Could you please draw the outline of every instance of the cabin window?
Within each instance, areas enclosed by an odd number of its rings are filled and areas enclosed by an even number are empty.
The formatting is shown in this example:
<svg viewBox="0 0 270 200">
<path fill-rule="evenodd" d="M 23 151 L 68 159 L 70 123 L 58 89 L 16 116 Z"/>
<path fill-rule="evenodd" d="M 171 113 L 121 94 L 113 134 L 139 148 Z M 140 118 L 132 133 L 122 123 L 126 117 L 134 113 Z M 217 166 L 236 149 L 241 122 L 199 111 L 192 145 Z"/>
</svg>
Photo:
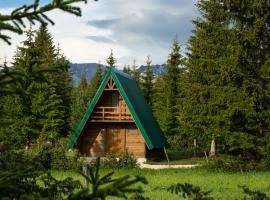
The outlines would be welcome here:
<svg viewBox="0 0 270 200">
<path fill-rule="evenodd" d="M 136 128 L 132 126 L 130 128 L 129 126 L 128 133 L 131 134 L 137 134 L 137 128 Z"/>
<path fill-rule="evenodd" d="M 118 94 L 116 93 L 112 93 L 112 107 L 114 107 L 113 110 L 115 112 L 117 112 L 118 104 Z"/>
<path fill-rule="evenodd" d="M 115 144 L 117 141 L 117 129 L 113 129 L 113 140 Z"/>
</svg>

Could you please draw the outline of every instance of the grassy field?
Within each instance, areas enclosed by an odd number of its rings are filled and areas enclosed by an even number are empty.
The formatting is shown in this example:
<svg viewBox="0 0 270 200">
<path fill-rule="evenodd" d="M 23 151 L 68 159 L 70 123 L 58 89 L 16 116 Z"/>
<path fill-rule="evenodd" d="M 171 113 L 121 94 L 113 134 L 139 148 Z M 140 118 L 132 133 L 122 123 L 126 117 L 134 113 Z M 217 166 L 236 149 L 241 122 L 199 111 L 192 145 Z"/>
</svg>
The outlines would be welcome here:
<svg viewBox="0 0 270 200">
<path fill-rule="evenodd" d="M 170 194 L 166 189 L 171 185 L 177 183 L 183 183 L 187 182 L 196 185 L 200 186 L 204 190 L 212 190 L 211 196 L 217 199 L 234 199 L 238 198 L 243 197 L 242 189 L 238 186 L 245 185 L 253 190 L 259 190 L 264 192 L 270 195 L 270 172 L 227 173 L 216 172 L 212 172 L 208 170 L 201 168 L 196 168 L 194 169 L 171 169 L 161 170 L 139 169 L 120 169 L 115 171 L 115 177 L 122 176 L 127 174 L 131 175 L 138 175 L 145 176 L 149 182 L 148 185 L 143 185 L 145 192 L 145 196 L 151 199 L 156 200 L 164 200 L 183 199 L 175 195 Z M 79 175 L 72 172 L 64 172 L 54 171 L 53 174 L 56 177 L 60 179 L 64 178 L 68 176 L 79 179 Z M 110 172 L 109 170 L 102 169 L 102 173 Z"/>
</svg>

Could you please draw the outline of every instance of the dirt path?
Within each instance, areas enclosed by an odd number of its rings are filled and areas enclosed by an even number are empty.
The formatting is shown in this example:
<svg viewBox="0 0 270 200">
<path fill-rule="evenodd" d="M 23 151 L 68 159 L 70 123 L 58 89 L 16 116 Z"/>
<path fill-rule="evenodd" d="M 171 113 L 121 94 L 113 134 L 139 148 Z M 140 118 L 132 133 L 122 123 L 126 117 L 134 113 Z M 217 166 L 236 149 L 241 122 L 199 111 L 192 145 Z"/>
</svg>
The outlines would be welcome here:
<svg viewBox="0 0 270 200">
<path fill-rule="evenodd" d="M 191 168 L 199 166 L 197 165 L 199 164 L 187 165 L 157 165 L 147 164 L 146 165 L 145 160 L 139 160 L 138 158 L 138 163 L 140 168 L 156 169 L 161 169 L 176 168 Z"/>
</svg>

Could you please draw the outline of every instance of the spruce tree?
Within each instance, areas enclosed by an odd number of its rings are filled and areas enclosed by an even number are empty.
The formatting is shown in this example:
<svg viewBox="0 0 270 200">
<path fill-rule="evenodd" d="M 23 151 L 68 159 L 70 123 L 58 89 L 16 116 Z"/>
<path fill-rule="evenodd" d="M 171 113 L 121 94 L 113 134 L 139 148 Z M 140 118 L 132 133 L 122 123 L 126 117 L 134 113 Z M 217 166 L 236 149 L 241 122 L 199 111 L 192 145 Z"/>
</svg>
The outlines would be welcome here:
<svg viewBox="0 0 270 200">
<path fill-rule="evenodd" d="M 169 136 L 171 139 L 175 137 L 179 137 L 179 125 L 178 118 L 179 112 L 177 104 L 177 100 L 180 92 L 179 89 L 178 84 L 180 80 L 180 68 L 182 63 L 183 65 L 183 58 L 180 51 L 180 43 L 179 43 L 177 38 L 175 38 L 172 45 L 172 50 L 168 58 L 167 64 L 168 62 L 167 72 L 164 77 L 165 81 L 165 87 L 166 101 L 165 106 L 167 110 L 167 114 L 165 122 L 165 134 Z"/>
<path fill-rule="evenodd" d="M 132 71 L 129 65 L 126 66 L 126 64 L 123 69 L 123 72 L 129 75 L 132 75 Z"/>
<path fill-rule="evenodd" d="M 253 4 L 243 1 L 241 5 L 237 2 L 229 1 L 218 1 L 212 0 L 198 2 L 198 7 L 203 17 L 194 21 L 196 27 L 189 42 L 188 68 L 188 72 L 185 90 L 185 98 L 180 99 L 182 108 L 179 119 L 182 131 L 199 140 L 201 145 L 210 144 L 211 139 L 216 138 L 219 151 L 250 158 L 260 158 L 262 153 L 261 150 L 266 142 L 265 138 L 268 134 L 268 125 L 269 118 L 267 114 L 269 111 L 268 88 L 268 82 L 265 78 L 264 69 L 267 65 L 267 61 L 269 57 L 269 43 L 265 41 L 269 39 L 269 32 L 267 28 L 269 22 L 265 19 L 269 16 L 269 5 L 264 1 L 259 1 Z M 262 38 L 260 34 L 264 34 Z"/>
<path fill-rule="evenodd" d="M 143 76 L 142 77 L 142 84 L 141 82 L 143 93 L 144 91 L 144 95 L 147 101 L 150 106 L 152 105 L 153 87 L 153 82 L 154 76 L 153 72 L 152 65 L 151 66 L 152 60 L 151 61 L 150 56 L 148 56 L 146 62 L 146 68 Z"/>
<path fill-rule="evenodd" d="M 101 63 L 100 65 L 99 63 L 97 70 L 95 74 L 91 80 L 88 86 L 89 96 L 88 95 L 89 100 L 93 100 L 92 99 L 97 91 L 103 79 L 103 75 L 104 73 L 102 67 Z"/>
<path fill-rule="evenodd" d="M 165 132 L 166 122 L 166 118 L 168 114 L 167 106 L 168 99 L 165 93 L 166 89 L 166 83 L 165 85 L 164 75 L 161 75 L 157 76 L 154 83 L 152 101 L 152 107 L 153 113 L 163 132 Z"/>
<path fill-rule="evenodd" d="M 141 75 L 139 71 L 138 70 L 138 66 L 136 64 L 136 60 L 134 57 L 132 68 L 132 73 L 131 71 L 132 76 L 136 82 L 140 87 L 141 83 L 141 79 L 140 81 L 141 78 Z"/>
<path fill-rule="evenodd" d="M 85 112 L 90 101 L 89 96 L 89 87 L 85 75 L 83 75 L 80 80 L 80 82 L 78 86 L 73 88 L 72 93 L 72 97 L 71 112 L 70 121 L 71 131 L 75 131 L 78 126 L 79 123 Z"/>
<path fill-rule="evenodd" d="M 113 50 L 111 50 L 110 54 L 106 61 L 107 63 L 107 67 L 106 65 L 107 68 L 114 67 L 115 69 L 115 65 L 117 61 L 114 57 L 113 52 Z"/>
</svg>

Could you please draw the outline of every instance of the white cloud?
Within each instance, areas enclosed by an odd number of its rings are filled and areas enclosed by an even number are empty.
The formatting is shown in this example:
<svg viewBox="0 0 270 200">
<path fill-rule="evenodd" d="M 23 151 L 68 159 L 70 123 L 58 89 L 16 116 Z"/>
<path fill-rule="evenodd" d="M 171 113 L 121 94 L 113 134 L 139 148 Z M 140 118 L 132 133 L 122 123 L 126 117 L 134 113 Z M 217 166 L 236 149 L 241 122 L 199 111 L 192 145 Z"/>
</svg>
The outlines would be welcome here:
<svg viewBox="0 0 270 200">
<path fill-rule="evenodd" d="M 118 0 L 101 0 L 97 2 L 89 1 L 87 5 L 79 4 L 83 12 L 83 17 L 76 17 L 60 11 L 52 11 L 49 15 L 55 22 L 56 26 L 49 26 L 49 29 L 57 43 L 58 41 L 63 52 L 71 62 L 98 62 L 99 60 L 104 63 L 109 54 L 110 49 L 114 49 L 114 53 L 118 60 L 118 65 L 131 64 L 136 57 L 137 64 L 144 64 L 147 55 L 151 55 L 153 62 L 161 64 L 165 62 L 169 53 L 172 39 L 177 33 L 182 43 L 186 43 L 193 26 L 191 20 L 199 15 L 194 5 L 195 0 L 172 0 L 168 1 L 160 0 L 138 0 L 134 1 Z M 11 33 L 12 40 L 12 46 L 8 46 L 0 40 L 0 58 L 7 57 L 10 61 L 18 44 L 25 38 Z M 8 13 L 11 9 L 0 9 L 0 13 Z"/>
</svg>

